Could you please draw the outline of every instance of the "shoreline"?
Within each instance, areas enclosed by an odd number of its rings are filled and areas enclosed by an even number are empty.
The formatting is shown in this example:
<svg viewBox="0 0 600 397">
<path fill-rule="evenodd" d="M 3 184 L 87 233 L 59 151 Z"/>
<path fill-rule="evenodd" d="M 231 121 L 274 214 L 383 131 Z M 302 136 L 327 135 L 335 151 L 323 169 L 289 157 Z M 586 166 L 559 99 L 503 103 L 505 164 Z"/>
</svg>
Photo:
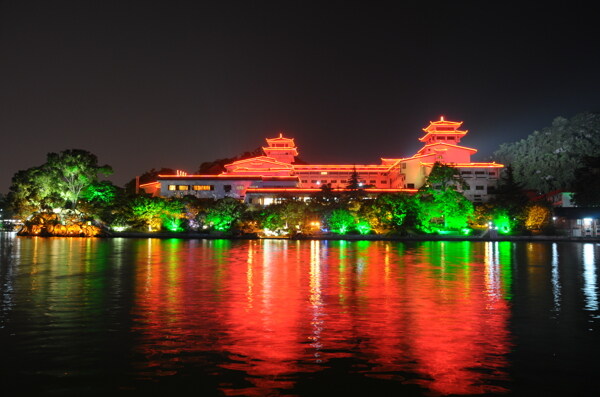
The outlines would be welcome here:
<svg viewBox="0 0 600 397">
<path fill-rule="evenodd" d="M 459 236 L 437 235 L 412 235 L 408 236 L 394 235 L 325 235 L 321 236 L 315 235 L 310 236 L 306 235 L 294 237 L 276 237 L 262 238 L 256 235 L 220 235 L 200 233 L 181 233 L 159 232 L 155 233 L 135 232 L 116 232 L 106 236 L 101 236 L 101 238 L 159 238 L 164 239 L 168 238 L 213 240 L 217 239 L 240 240 L 328 240 L 337 241 L 341 240 L 356 241 L 487 241 L 503 241 L 518 242 L 522 241 L 545 242 L 600 242 L 600 237 L 583 237 L 539 235 L 535 236 L 499 236 L 495 237 L 483 236 Z"/>
<path fill-rule="evenodd" d="M 260 237 L 256 234 L 238 235 L 195 233 L 183 232 L 179 233 L 169 232 L 113 232 L 113 233 L 96 236 L 91 238 L 147 238 L 170 239 L 172 238 L 181 239 L 216 240 L 220 239 L 233 240 L 284 240 L 297 241 L 301 240 L 362 241 L 467 241 L 500 242 L 504 241 L 513 242 L 596 242 L 600 243 L 600 236 L 591 237 L 554 236 L 546 235 L 524 236 L 499 236 L 491 237 L 487 235 L 479 236 L 424 235 L 408 235 L 408 236 L 396 235 L 303 235 L 292 237 Z M 20 237 L 40 237 L 55 238 L 55 237 L 88 238 L 81 236 L 77 236 L 17 235 Z M 15 233 L 17 232 L 1 231 L 3 233 Z"/>
</svg>

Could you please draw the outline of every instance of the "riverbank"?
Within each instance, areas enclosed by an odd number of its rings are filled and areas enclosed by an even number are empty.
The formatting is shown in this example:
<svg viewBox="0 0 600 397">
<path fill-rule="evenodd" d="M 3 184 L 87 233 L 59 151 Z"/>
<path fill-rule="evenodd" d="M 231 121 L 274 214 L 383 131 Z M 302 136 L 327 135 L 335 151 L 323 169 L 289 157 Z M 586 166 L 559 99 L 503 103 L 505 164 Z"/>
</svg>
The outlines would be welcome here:
<svg viewBox="0 0 600 397">
<path fill-rule="evenodd" d="M 168 238 L 191 239 L 225 239 L 238 240 L 263 239 L 294 240 L 336 240 L 359 241 L 511 241 L 515 242 L 522 241 L 541 241 L 556 242 L 560 241 L 569 242 L 600 242 L 600 237 L 587 237 L 553 236 L 540 235 L 530 236 L 491 236 L 487 235 L 479 236 L 447 235 L 411 235 L 407 236 L 397 235 L 357 235 L 353 234 L 345 235 L 326 234 L 318 235 L 299 235 L 294 237 L 262 238 L 255 234 L 237 235 L 181 232 L 183 233 L 165 232 L 155 232 L 151 233 L 141 232 L 114 232 L 104 237 L 111 238 L 157 238 L 164 239 Z"/>
</svg>

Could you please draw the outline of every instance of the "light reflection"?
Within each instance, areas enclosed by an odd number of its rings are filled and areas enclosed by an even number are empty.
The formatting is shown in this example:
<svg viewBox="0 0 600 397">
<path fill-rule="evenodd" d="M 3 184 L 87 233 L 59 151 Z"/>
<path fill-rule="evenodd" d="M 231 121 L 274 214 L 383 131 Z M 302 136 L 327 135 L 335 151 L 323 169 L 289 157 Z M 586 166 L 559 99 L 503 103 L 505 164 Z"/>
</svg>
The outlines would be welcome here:
<svg viewBox="0 0 600 397">
<path fill-rule="evenodd" d="M 586 306 L 585 305 L 586 310 L 594 311 L 598 310 L 598 294 L 597 287 L 596 264 L 594 250 L 594 244 L 588 243 L 583 245 L 583 265 L 584 269 L 583 274 L 584 282 L 583 291 L 585 296 Z"/>
<path fill-rule="evenodd" d="M 314 356 L 317 363 L 321 363 L 321 356 L 320 351 L 322 347 L 320 336 L 323 329 L 322 311 L 321 282 L 321 266 L 320 249 L 321 245 L 319 241 L 311 241 L 310 248 L 311 248 L 310 271 L 310 301 L 312 313 L 312 318 L 311 322 L 312 330 L 312 334 L 309 338 L 311 341 L 311 345 L 315 350 Z"/>
<path fill-rule="evenodd" d="M 492 393 L 502 390 L 486 381 L 505 379 L 506 355 L 510 350 L 507 326 L 509 310 L 500 288 L 501 276 L 497 242 L 471 246 L 482 262 L 465 264 L 465 244 L 444 243 L 445 258 L 441 267 L 439 244 L 424 244 L 408 251 L 402 243 L 392 250 L 390 242 L 335 242 L 309 241 L 301 244 L 275 240 L 263 240 L 224 246 L 207 246 L 173 245 L 167 241 L 157 242 L 147 255 L 156 259 L 151 267 L 145 262 L 138 275 L 142 281 L 150 277 L 150 288 L 137 293 L 135 314 L 141 318 L 137 331 L 142 334 L 142 351 L 151 363 L 140 374 L 147 376 L 157 369 L 175 374 L 185 362 L 164 361 L 163 354 L 192 357 L 205 349 L 222 349 L 230 359 L 219 364 L 221 370 L 243 373 L 245 385 L 229 386 L 223 383 L 221 391 L 226 395 L 269 395 L 294 388 L 294 374 L 320 371 L 333 360 L 357 356 L 366 361 L 360 370 L 366 376 L 394 380 L 398 373 L 410 372 L 419 378 L 412 381 L 440 394 Z M 439 259 L 431 265 L 421 260 L 428 257 Z"/>
<path fill-rule="evenodd" d="M 551 278 L 552 282 L 553 306 L 553 312 L 560 312 L 561 300 L 561 286 L 559 276 L 559 256 L 558 252 L 557 243 L 552 243 L 552 274 Z"/>
</svg>

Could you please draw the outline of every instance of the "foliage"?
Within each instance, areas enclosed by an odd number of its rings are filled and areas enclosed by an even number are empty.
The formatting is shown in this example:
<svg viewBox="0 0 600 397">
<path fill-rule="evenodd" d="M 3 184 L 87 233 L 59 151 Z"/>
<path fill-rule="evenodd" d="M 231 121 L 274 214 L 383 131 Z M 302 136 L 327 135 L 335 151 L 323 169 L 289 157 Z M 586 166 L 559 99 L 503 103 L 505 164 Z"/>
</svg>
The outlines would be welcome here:
<svg viewBox="0 0 600 397">
<path fill-rule="evenodd" d="M 575 177 L 572 188 L 574 202 L 579 206 L 596 207 L 600 207 L 600 156 L 593 157 L 585 157 L 583 160 L 583 166 L 575 171 Z"/>
<path fill-rule="evenodd" d="M 494 159 L 499 162 L 513 165 L 517 182 L 523 184 L 525 188 L 546 192 L 559 189 L 568 191 L 572 189 L 576 169 L 580 167 L 585 156 L 596 156 L 600 151 L 600 114 L 594 113 L 581 113 L 569 119 L 558 117 L 553 121 L 551 126 L 544 128 L 540 131 L 535 131 L 526 138 L 516 142 L 502 144 L 494 154 Z"/>
<path fill-rule="evenodd" d="M 533 204 L 528 206 L 526 210 L 526 215 L 525 226 L 527 230 L 535 232 L 539 232 L 547 226 L 549 225 L 551 218 L 551 214 L 550 210 L 547 205 L 539 204 Z"/>
<path fill-rule="evenodd" d="M 82 192 L 91 185 L 98 181 L 98 174 L 108 175 L 112 174 L 112 168 L 107 165 L 99 166 L 97 157 L 93 154 L 84 150 L 73 149 L 63 151 L 59 153 L 49 153 L 47 157 L 47 161 L 43 168 L 49 174 L 53 181 L 56 192 L 64 198 L 69 208 L 75 209 Z"/>
<path fill-rule="evenodd" d="M 360 188 L 361 187 L 359 179 L 359 175 L 357 171 L 355 166 L 354 165 L 353 170 L 353 171 L 349 179 L 347 184 L 346 189 L 352 190 L 356 190 Z"/>
<path fill-rule="evenodd" d="M 215 175 L 225 171 L 225 165 L 229 164 L 233 162 L 245 159 L 259 156 L 264 155 L 262 148 L 258 147 L 252 151 L 246 152 L 240 155 L 230 158 L 225 158 L 207 162 L 203 162 L 199 167 L 197 171 L 198 174 L 210 174 Z"/>
<path fill-rule="evenodd" d="M 149 231 L 155 231 L 160 229 L 162 223 L 163 211 L 165 204 L 164 199 L 156 197 L 150 197 L 146 195 L 138 195 L 129 201 L 129 207 L 132 215 L 131 220 L 134 227 L 139 224 L 145 225 Z"/>
<path fill-rule="evenodd" d="M 416 205 L 414 197 L 404 193 L 388 194 L 381 195 L 376 199 L 374 204 L 376 215 L 380 228 L 392 230 L 398 232 L 403 232 L 414 223 Z"/>
<path fill-rule="evenodd" d="M 157 170 L 153 168 L 139 176 L 139 185 L 156 181 L 159 175 L 172 175 L 176 173 L 176 170 L 169 168 L 164 167 Z M 125 184 L 125 189 L 128 194 L 135 194 L 140 192 L 136 192 L 136 179 L 138 178 L 134 178 Z"/>
<path fill-rule="evenodd" d="M 15 216 L 23 220 L 27 219 L 37 212 L 48 212 L 64 204 L 64 201 L 55 189 L 51 176 L 41 167 L 33 167 L 26 170 L 19 171 L 13 176 L 8 197 L 9 205 Z"/>
<path fill-rule="evenodd" d="M 437 163 L 435 163 L 431 172 L 424 185 L 415 196 L 415 200 L 417 227 L 422 231 L 426 233 L 431 233 L 450 230 L 461 230 L 467 227 L 474 212 L 473 204 L 461 193 L 457 191 L 457 187 L 464 188 L 468 187 L 455 168 Z"/>
<path fill-rule="evenodd" d="M 287 200 L 278 204 L 274 204 L 264 208 L 260 214 L 260 224 L 262 228 L 267 229 L 278 234 L 286 234 L 291 231 L 298 231 L 304 228 L 305 219 L 307 204 L 301 201 L 293 200 Z"/>
<path fill-rule="evenodd" d="M 464 190 L 469 187 L 456 168 L 443 164 L 439 162 L 435 162 L 429 175 L 428 176 L 424 185 L 424 189 L 438 189 L 444 191 L 450 188 L 456 189 L 460 188 Z"/>
<path fill-rule="evenodd" d="M 346 209 L 340 208 L 332 211 L 326 219 L 328 224 L 331 231 L 338 234 L 345 234 L 350 231 L 353 226 L 355 222 L 355 218 L 350 211 Z"/>
<path fill-rule="evenodd" d="M 24 219 L 38 212 L 45 212 L 58 208 L 59 210 L 68 208 L 75 209 L 84 191 L 98 182 L 99 174 L 109 175 L 113 170 L 108 166 L 98 166 L 97 156 L 83 150 L 73 149 L 63 151 L 59 153 L 48 153 L 47 162 L 38 167 L 33 167 L 26 170 L 18 171 L 13 177 L 9 195 L 9 200 L 12 208 L 17 216 Z"/>
<path fill-rule="evenodd" d="M 234 198 L 226 197 L 215 202 L 215 204 L 208 209 L 205 216 L 205 222 L 216 230 L 222 232 L 230 230 L 235 222 L 240 219 L 244 211 L 244 205 Z"/>
<path fill-rule="evenodd" d="M 371 231 L 371 227 L 370 223 L 366 220 L 364 219 L 360 219 L 355 225 L 356 230 L 361 234 L 367 234 Z"/>
</svg>

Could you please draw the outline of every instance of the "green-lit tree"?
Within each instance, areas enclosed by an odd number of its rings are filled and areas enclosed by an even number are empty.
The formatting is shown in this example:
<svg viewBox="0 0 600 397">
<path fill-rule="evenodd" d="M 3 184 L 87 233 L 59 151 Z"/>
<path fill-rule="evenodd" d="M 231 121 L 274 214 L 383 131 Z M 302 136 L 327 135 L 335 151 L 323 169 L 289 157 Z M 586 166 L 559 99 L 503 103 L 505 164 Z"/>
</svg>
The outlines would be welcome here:
<svg viewBox="0 0 600 397">
<path fill-rule="evenodd" d="M 260 224 L 263 229 L 267 229 L 278 234 L 288 234 L 297 232 L 303 229 L 307 212 L 307 204 L 301 201 L 289 199 L 277 204 L 273 204 L 262 209 L 260 216 Z"/>
<path fill-rule="evenodd" d="M 524 224 L 525 212 L 524 212 L 529 200 L 524 192 L 522 184 L 516 181 L 513 167 L 509 164 L 503 171 L 499 180 L 494 196 L 490 201 L 488 211 L 493 225 L 498 228 L 499 232 L 506 234 L 522 229 Z"/>
<path fill-rule="evenodd" d="M 133 228 L 139 228 L 141 227 L 149 231 L 155 231 L 160 230 L 162 223 L 162 219 L 164 212 L 165 204 L 165 200 L 161 198 L 144 195 L 137 195 L 127 201 L 131 216 L 129 222 Z"/>
<path fill-rule="evenodd" d="M 457 170 L 452 167 L 438 163 L 435 163 L 433 168 L 424 185 L 415 196 L 415 201 L 417 225 L 423 232 L 430 233 L 452 230 L 456 231 L 468 227 L 470 218 L 473 216 L 474 210 L 473 204 L 467 199 L 457 190 L 469 187 L 460 176 Z"/>
<path fill-rule="evenodd" d="M 378 196 L 373 205 L 373 209 L 371 219 L 371 223 L 376 230 L 388 231 L 392 231 L 400 233 L 406 233 L 410 228 L 414 226 L 415 220 L 415 213 L 416 209 L 414 197 L 404 193 L 398 193 L 396 194 L 385 194 Z"/>
<path fill-rule="evenodd" d="M 205 223 L 218 231 L 224 232 L 228 231 L 233 227 L 234 223 L 240 219 L 244 211 L 245 207 L 241 202 L 233 198 L 227 197 L 214 202 L 216 203 L 207 210 L 205 217 Z"/>
<path fill-rule="evenodd" d="M 356 222 L 354 215 L 348 210 L 343 208 L 339 208 L 332 211 L 326 219 L 329 229 L 333 232 L 337 234 L 345 234 L 349 232 L 354 226 Z"/>
<path fill-rule="evenodd" d="M 19 171 L 13 176 L 7 199 L 10 208 L 14 212 L 15 216 L 23 220 L 27 219 L 37 212 L 52 212 L 54 208 L 59 208 L 64 206 L 65 202 L 57 190 L 52 175 L 46 171 L 43 167 L 33 167 L 26 170 Z"/>
<path fill-rule="evenodd" d="M 96 156 L 88 151 L 76 149 L 72 149 L 63 151 L 59 153 L 49 153 L 47 157 L 47 161 L 43 168 L 52 178 L 55 185 L 54 189 L 65 199 L 66 205 L 72 209 L 76 209 L 80 196 L 84 190 L 98 181 L 100 173 L 106 176 L 112 174 L 112 168 L 107 165 L 98 166 L 98 160 Z"/>
<path fill-rule="evenodd" d="M 97 157 L 86 151 L 75 149 L 56 153 L 49 153 L 46 161 L 43 165 L 18 172 L 14 175 L 10 189 L 10 198 L 11 206 L 19 217 L 26 218 L 37 212 L 46 212 L 57 209 L 60 211 L 66 208 L 75 210 L 83 192 L 98 181 L 100 174 L 109 175 L 113 170 L 108 166 L 98 166 Z"/>
</svg>

